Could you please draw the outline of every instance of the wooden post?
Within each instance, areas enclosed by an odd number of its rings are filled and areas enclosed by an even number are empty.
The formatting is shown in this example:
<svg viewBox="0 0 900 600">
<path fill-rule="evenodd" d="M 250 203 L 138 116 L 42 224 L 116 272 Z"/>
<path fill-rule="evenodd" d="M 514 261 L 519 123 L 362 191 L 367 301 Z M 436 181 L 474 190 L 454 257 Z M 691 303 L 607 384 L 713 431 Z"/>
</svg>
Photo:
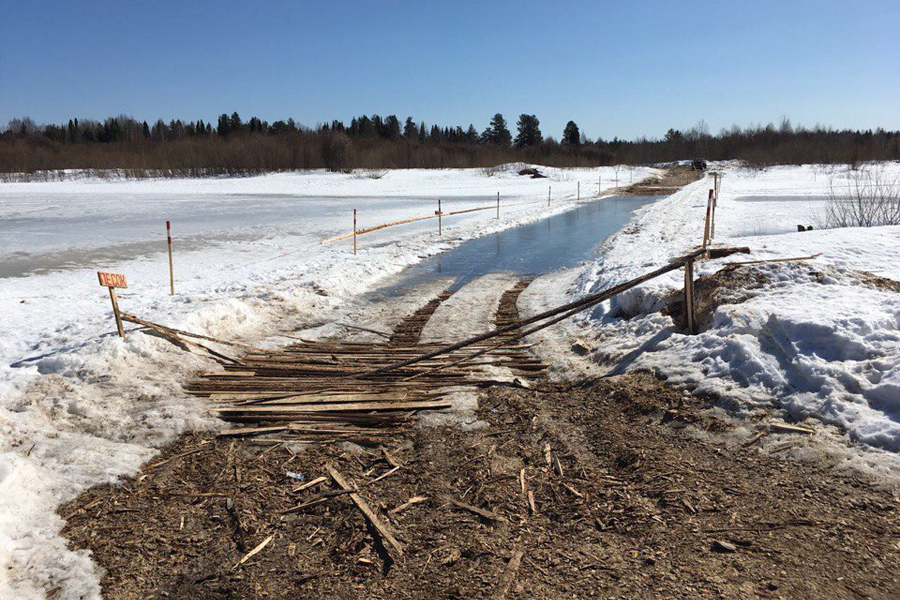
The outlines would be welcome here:
<svg viewBox="0 0 900 600">
<path fill-rule="evenodd" d="M 115 287 L 127 288 L 127 284 L 125 275 L 102 272 L 98 272 L 98 278 L 101 286 L 108 287 L 112 306 L 115 318 L 118 334 L 123 339 L 125 335 L 121 315 L 118 307 Z"/>
<path fill-rule="evenodd" d="M 353 209 L 353 254 L 356 255 L 357 253 L 357 209 Z"/>
<path fill-rule="evenodd" d="M 496 216 L 497 219 L 501 218 L 500 217 L 500 193 L 498 190 L 497 195 Z"/>
<path fill-rule="evenodd" d="M 696 332 L 694 313 L 693 271 L 693 259 L 687 259 L 684 264 L 684 319 L 685 325 L 689 334 L 695 334 Z"/>
<path fill-rule="evenodd" d="M 175 292 L 174 287 L 173 255 L 170 221 L 166 220 L 169 265 L 170 273 L 170 295 L 174 295 Z M 115 304 L 115 299 L 113 299 L 113 303 Z"/>
<path fill-rule="evenodd" d="M 439 198 L 438 203 L 438 210 L 437 212 L 438 216 L 439 232 L 439 236 L 442 237 L 442 216 L 441 205 L 441 201 Z"/>
<path fill-rule="evenodd" d="M 580 182 L 581 181 L 577 182 L 577 200 L 580 200 Z"/>
<path fill-rule="evenodd" d="M 600 196 L 602 192 L 602 176 L 598 175 L 598 196 Z"/>
<path fill-rule="evenodd" d="M 117 299 L 114 286 L 108 288 L 110 296 L 117 328 L 118 334 L 123 339 L 125 336 L 123 325 L 121 317 L 117 303 Z"/>
<path fill-rule="evenodd" d="M 702 246 L 705 250 L 709 242 L 710 223 L 710 219 L 711 207 L 713 195 L 713 191 L 711 188 L 709 192 L 704 226 L 703 241 Z"/>
<path fill-rule="evenodd" d="M 552 186 L 548 186 L 548 207 L 550 206 L 551 200 L 551 194 Z"/>
</svg>

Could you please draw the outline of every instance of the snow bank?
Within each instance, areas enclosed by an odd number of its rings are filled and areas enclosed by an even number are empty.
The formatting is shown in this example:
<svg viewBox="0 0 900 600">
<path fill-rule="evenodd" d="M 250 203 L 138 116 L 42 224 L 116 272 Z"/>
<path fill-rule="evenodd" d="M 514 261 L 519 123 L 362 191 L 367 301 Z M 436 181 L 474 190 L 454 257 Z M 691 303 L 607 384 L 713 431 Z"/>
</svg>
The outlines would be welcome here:
<svg viewBox="0 0 900 600">
<path fill-rule="evenodd" d="M 120 308 L 148 319 L 199 333 L 260 344 L 285 342 L 278 335 L 341 319 L 361 293 L 411 264 L 472 237 L 535 220 L 572 208 L 579 181 L 583 199 L 596 193 L 598 177 L 610 188 L 613 169 L 540 169 L 549 179 L 519 177 L 516 165 L 494 170 L 415 170 L 349 174 L 318 172 L 194 180 L 101 180 L 86 178 L 57 182 L 0 184 L 0 423 L 0 598 L 40 599 L 48 590 L 60 588 L 57 600 L 99 597 L 98 576 L 85 553 L 68 550 L 58 534 L 63 524 L 54 509 L 89 487 L 133 473 L 161 447 L 185 430 L 219 426 L 180 386 L 197 370 L 211 366 L 199 357 L 182 353 L 161 340 L 133 332 L 123 341 L 114 336 L 106 290 L 97 286 L 96 269 L 125 273 L 131 286 L 120 294 Z M 361 227 L 433 212 L 440 197 L 445 211 L 493 203 L 499 190 L 504 207 L 499 222 L 490 210 L 444 219 L 444 238 L 438 237 L 432 220 L 361 236 L 359 256 L 351 256 L 349 241 L 322 247 L 319 240 L 351 229 L 351 209 L 359 208 Z M 177 294 L 169 297 L 164 220 L 174 221 Z M 551 185 L 555 202 L 549 207 L 543 202 Z M 652 170 L 635 168 L 635 182 Z M 398 315 L 383 315 L 386 325 Z"/>
<path fill-rule="evenodd" d="M 847 173 L 818 167 L 778 167 L 755 172 L 732 165 L 714 165 L 723 176 L 716 221 L 717 244 L 751 247 L 752 256 L 698 263 L 698 275 L 714 273 L 728 261 L 804 256 L 822 252 L 822 256 L 807 263 L 770 263 L 755 267 L 766 279 L 764 286 L 748 291 L 746 301 L 717 306 L 710 328 L 693 337 L 674 332 L 672 319 L 660 313 L 667 294 L 684 287 L 680 271 L 661 277 L 607 302 L 567 326 L 547 332 L 558 345 L 583 336 L 595 349 L 592 358 L 617 372 L 648 368 L 692 392 L 716 394 L 735 415 L 758 416 L 774 405 L 797 418 L 811 417 L 842 428 L 852 440 L 874 451 L 875 460 L 896 470 L 900 439 L 900 294 L 880 285 L 861 271 L 900 281 L 900 227 L 797 232 L 796 224 L 810 224 L 828 186 L 847 178 Z M 536 282 L 523 298 L 530 313 L 553 301 L 604 289 L 662 265 L 700 243 L 710 179 L 704 179 L 640 211 L 629 226 L 608 240 L 598 259 L 579 269 Z M 557 289 L 555 300 L 534 297 Z M 900 164 L 881 165 L 892 173 L 900 172 Z M 750 230 L 767 235 L 747 235 Z"/>
</svg>

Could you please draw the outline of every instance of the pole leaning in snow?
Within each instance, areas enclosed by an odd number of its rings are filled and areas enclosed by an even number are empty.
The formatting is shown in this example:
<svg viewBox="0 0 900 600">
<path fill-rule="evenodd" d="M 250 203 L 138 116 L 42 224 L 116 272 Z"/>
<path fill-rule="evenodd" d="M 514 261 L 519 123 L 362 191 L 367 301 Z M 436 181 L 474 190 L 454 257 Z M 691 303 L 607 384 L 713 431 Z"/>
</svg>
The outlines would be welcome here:
<svg viewBox="0 0 900 600">
<path fill-rule="evenodd" d="M 688 261 L 693 261 L 703 256 L 711 258 L 722 258 L 737 253 L 750 253 L 749 247 L 738 247 L 737 248 L 697 249 L 655 270 L 597 293 L 592 294 L 566 304 L 519 321 L 421 355 L 353 376 L 354 379 L 370 378 L 446 354 L 524 327 L 556 316 L 566 314 L 566 318 L 570 317 L 631 288 L 664 274 L 684 267 Z M 532 333 L 559 321 L 559 319 L 554 319 L 530 330 Z"/>
</svg>

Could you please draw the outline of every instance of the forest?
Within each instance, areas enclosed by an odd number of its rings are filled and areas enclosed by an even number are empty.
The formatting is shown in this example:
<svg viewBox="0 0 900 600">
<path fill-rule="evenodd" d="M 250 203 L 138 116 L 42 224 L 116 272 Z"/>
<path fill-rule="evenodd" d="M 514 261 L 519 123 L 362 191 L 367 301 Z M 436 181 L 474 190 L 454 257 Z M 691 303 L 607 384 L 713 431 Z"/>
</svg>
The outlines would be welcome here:
<svg viewBox="0 0 900 600">
<path fill-rule="evenodd" d="M 777 164 L 842 163 L 854 165 L 869 160 L 900 160 L 900 132 L 883 130 L 838 130 L 821 126 L 810 128 L 795 126 L 785 117 L 777 124 L 731 127 L 713 135 L 703 121 L 684 131 L 672 128 L 659 138 L 640 138 L 632 140 L 587 138 L 574 121 L 569 121 L 558 138 L 542 133 L 537 115 L 520 114 L 513 131 L 502 114 L 496 113 L 481 132 L 474 126 L 441 126 L 396 116 L 364 115 L 347 122 L 337 120 L 307 128 L 291 119 L 268 122 L 255 117 L 245 120 L 235 112 L 221 115 L 214 121 L 157 120 L 153 124 L 122 115 L 100 121 L 74 118 L 65 123 L 38 125 L 28 117 L 11 120 L 0 134 L 0 173 L 55 177 L 64 169 L 91 170 L 130 177 L 169 176 L 245 175 L 288 170 L 325 168 L 336 172 L 360 169 L 489 167 L 504 163 L 521 162 L 561 167 L 586 167 L 616 164 L 653 164 L 698 158 L 713 160 L 739 159 L 755 167 Z"/>
</svg>

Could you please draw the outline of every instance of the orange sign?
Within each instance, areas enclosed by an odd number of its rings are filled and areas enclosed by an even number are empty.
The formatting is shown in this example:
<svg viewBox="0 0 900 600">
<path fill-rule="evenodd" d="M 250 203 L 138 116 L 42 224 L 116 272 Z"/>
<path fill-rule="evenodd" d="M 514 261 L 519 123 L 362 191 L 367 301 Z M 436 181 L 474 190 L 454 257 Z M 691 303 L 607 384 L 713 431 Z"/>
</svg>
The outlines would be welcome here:
<svg viewBox="0 0 900 600">
<path fill-rule="evenodd" d="M 103 272 L 98 272 L 98 278 L 101 286 L 105 286 L 111 288 L 127 288 L 126 275 Z"/>
</svg>

